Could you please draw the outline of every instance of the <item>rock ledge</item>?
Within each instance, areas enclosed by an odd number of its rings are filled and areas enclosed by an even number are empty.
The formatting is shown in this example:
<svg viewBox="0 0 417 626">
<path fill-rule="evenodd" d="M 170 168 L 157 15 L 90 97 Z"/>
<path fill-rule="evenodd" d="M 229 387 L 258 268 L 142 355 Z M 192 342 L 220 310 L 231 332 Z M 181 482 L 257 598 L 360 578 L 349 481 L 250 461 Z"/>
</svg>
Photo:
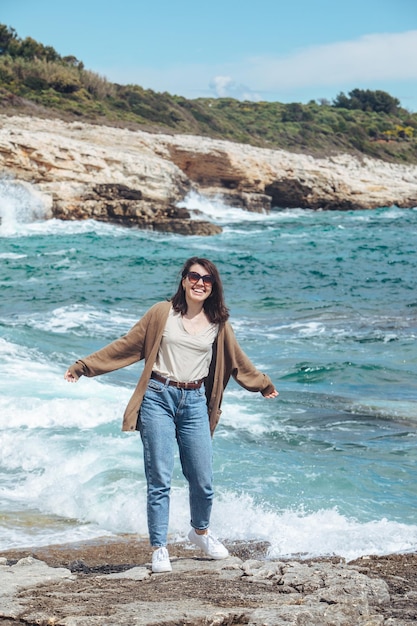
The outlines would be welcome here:
<svg viewBox="0 0 417 626">
<path fill-rule="evenodd" d="M 34 117 L 0 115 L 0 163 L 3 173 L 17 184 L 29 186 L 41 196 L 46 216 L 68 220 L 93 219 L 160 231 L 188 234 L 211 235 L 221 232 L 220 226 L 198 218 L 194 212 L 177 206 L 192 190 L 209 198 L 221 197 L 222 202 L 251 211 L 268 212 L 272 207 L 350 210 L 372 208 L 395 205 L 402 208 L 417 207 L 417 166 L 394 164 L 368 158 L 359 159 L 345 154 L 321 159 L 307 155 L 264 149 L 223 141 L 185 135 L 155 135 L 144 132 L 58 120 L 46 120 Z"/>
<path fill-rule="evenodd" d="M 227 544 L 232 556 L 222 561 L 207 560 L 199 550 L 181 543 L 169 544 L 173 573 L 152 574 L 150 568 L 150 549 L 147 543 L 135 537 L 126 536 L 114 539 L 6 552 L 0 554 L 0 622 L 6 626 L 25 623 L 30 624 L 65 626 L 179 626 L 237 625 L 268 626 L 335 626 L 411 626 L 417 619 L 417 555 L 391 555 L 384 557 L 363 557 L 352 564 L 336 557 L 311 560 L 270 560 L 266 559 L 267 543 L 237 542 Z"/>
</svg>

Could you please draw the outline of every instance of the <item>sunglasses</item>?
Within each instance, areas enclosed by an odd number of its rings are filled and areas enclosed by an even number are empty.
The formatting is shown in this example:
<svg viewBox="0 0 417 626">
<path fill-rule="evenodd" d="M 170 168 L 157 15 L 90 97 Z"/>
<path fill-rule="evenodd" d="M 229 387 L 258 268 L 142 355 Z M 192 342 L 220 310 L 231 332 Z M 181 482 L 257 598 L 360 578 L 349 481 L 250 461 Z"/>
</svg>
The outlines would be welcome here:
<svg viewBox="0 0 417 626">
<path fill-rule="evenodd" d="M 203 275 L 203 276 L 196 272 L 191 271 L 187 273 L 187 277 L 191 284 L 193 285 L 197 283 L 201 280 L 203 281 L 204 285 L 213 285 L 214 281 L 214 276 L 210 274 Z"/>
</svg>

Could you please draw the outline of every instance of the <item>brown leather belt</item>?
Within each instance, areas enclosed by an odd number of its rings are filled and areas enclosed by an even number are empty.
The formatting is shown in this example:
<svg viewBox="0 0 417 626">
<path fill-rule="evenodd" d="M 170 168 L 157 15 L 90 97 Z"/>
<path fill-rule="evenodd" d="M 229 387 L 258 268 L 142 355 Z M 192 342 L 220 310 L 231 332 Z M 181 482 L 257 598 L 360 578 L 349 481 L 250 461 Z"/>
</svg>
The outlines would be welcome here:
<svg viewBox="0 0 417 626">
<path fill-rule="evenodd" d="M 180 382 L 169 379 L 162 376 L 152 371 L 151 378 L 156 380 L 164 384 L 168 383 L 168 385 L 173 386 L 177 388 L 189 390 L 194 389 L 200 388 L 204 381 L 204 379 L 202 379 L 190 382 Z"/>
</svg>

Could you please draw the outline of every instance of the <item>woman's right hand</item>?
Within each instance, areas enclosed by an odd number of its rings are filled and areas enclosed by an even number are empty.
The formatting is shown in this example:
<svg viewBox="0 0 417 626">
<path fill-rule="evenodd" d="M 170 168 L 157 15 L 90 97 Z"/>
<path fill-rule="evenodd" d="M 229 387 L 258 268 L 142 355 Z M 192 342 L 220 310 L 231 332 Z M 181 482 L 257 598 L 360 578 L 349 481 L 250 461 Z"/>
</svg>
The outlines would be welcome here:
<svg viewBox="0 0 417 626">
<path fill-rule="evenodd" d="M 79 377 L 75 377 L 70 371 L 68 369 L 64 375 L 64 379 L 68 381 L 69 382 L 73 383 L 77 382 L 78 378 Z"/>
</svg>

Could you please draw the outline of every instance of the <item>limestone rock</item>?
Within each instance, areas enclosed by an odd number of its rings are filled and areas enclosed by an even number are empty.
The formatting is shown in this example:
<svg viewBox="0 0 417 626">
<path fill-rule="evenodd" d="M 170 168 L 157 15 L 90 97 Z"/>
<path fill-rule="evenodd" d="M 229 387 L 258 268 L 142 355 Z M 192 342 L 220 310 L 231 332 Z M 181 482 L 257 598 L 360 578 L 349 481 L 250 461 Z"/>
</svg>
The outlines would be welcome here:
<svg viewBox="0 0 417 626">
<path fill-rule="evenodd" d="M 390 599 L 386 582 L 377 578 L 370 578 L 344 563 L 315 563 L 267 561 L 242 561 L 235 556 L 217 562 L 205 558 L 182 558 L 172 559 L 173 573 L 151 574 L 150 565 L 133 567 L 123 572 L 104 575 L 72 575 L 64 568 L 53 568 L 33 558 L 23 559 L 15 565 L 0 564 L 3 589 L 0 599 L 0 621 L 12 618 L 21 623 L 53 624 L 64 626 L 96 626 L 103 624 L 115 624 L 132 626 L 186 624 L 192 626 L 238 624 L 248 624 L 254 626 L 298 626 L 302 624 L 328 626 L 377 626 L 388 625 L 378 608 L 389 603 Z"/>
<path fill-rule="evenodd" d="M 250 209 L 251 199 L 259 198 L 251 210 L 259 210 L 259 201 L 266 210 L 271 207 L 352 210 L 396 205 L 403 208 L 417 207 L 417 166 L 388 163 L 367 157 L 359 158 L 345 154 L 324 158 L 316 158 L 309 155 L 253 147 L 220 140 L 214 140 L 196 137 L 195 136 L 159 136 L 155 139 L 162 145 L 172 160 L 198 188 L 208 195 L 223 194 L 240 207 Z"/>
<path fill-rule="evenodd" d="M 219 197 L 223 203 L 262 213 L 269 211 L 272 207 L 353 210 L 395 205 L 404 208 L 417 206 L 417 166 L 394 164 L 368 158 L 359 159 L 345 154 L 320 159 L 307 155 L 258 148 L 226 141 L 183 135 L 167 135 L 58 120 L 48 120 L 31 117 L 1 115 L 0 120 L 0 166 L 3 173 L 18 184 L 30 185 L 42 199 L 46 217 L 56 217 L 60 219 L 93 219 L 160 231 L 196 235 L 211 235 L 221 232 L 221 227 L 211 222 L 197 219 L 188 211 L 177 206 L 191 190 L 210 198 Z"/>
<path fill-rule="evenodd" d="M 0 590 L 0 621 L 4 618 L 17 618 L 22 610 L 18 595 L 20 590 L 33 587 L 39 584 L 45 583 L 52 584 L 58 581 L 66 580 L 67 581 L 75 580 L 76 576 L 72 575 L 68 569 L 64 568 L 56 568 L 50 567 L 44 562 L 29 556 L 21 559 L 15 564 L 11 566 L 7 566 L 7 561 L 0 562 L 0 577 L 1 581 Z"/>
</svg>

